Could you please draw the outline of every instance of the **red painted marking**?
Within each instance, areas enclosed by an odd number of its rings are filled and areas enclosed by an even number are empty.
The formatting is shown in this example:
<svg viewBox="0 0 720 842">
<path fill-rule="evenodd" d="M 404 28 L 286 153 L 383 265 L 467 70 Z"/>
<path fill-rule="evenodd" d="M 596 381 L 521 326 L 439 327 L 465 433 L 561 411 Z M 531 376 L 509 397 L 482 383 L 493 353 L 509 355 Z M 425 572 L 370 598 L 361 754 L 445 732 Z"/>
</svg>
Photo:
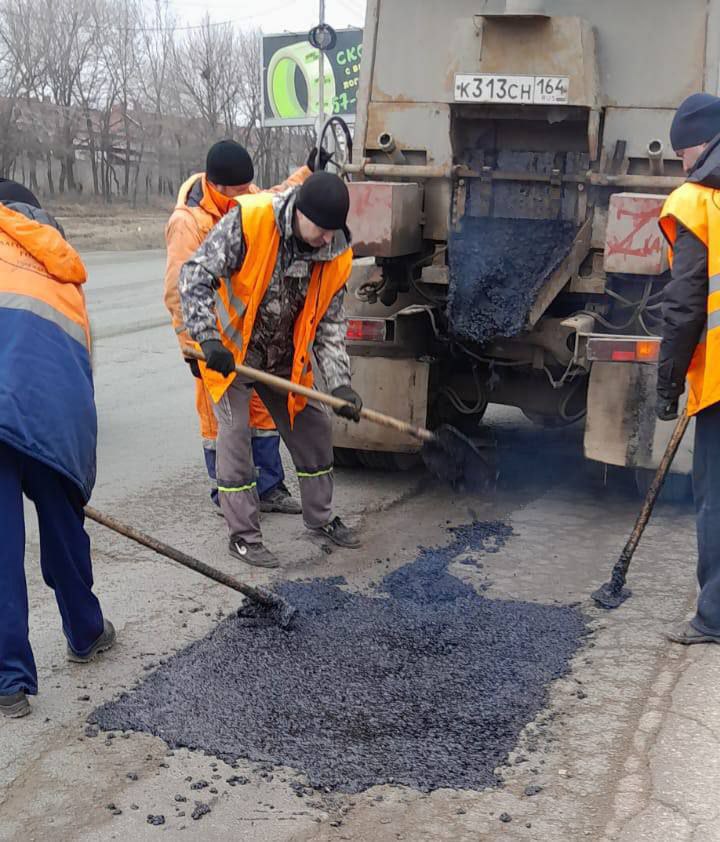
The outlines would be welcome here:
<svg viewBox="0 0 720 842">
<path fill-rule="evenodd" d="M 621 240 L 607 240 L 607 252 L 608 256 L 616 254 L 646 258 L 661 250 L 662 240 L 659 233 L 653 232 L 648 234 L 640 246 L 632 246 L 637 240 L 643 228 L 657 222 L 659 216 L 657 206 L 650 209 L 634 210 L 627 210 L 624 206 L 620 206 L 617 211 L 618 222 L 622 217 L 629 217 L 633 220 L 631 232 Z"/>
</svg>

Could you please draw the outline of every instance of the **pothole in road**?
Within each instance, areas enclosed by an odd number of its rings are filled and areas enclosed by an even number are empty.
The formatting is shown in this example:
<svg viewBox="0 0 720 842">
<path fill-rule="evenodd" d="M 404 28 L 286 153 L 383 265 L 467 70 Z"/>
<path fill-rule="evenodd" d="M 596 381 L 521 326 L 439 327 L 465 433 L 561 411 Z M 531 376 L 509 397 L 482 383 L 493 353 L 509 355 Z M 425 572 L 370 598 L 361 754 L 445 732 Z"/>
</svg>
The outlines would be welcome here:
<svg viewBox="0 0 720 842">
<path fill-rule="evenodd" d="M 301 610 L 291 632 L 256 620 L 230 617 L 206 637 L 171 658 L 131 691 L 94 711 L 89 720 L 106 730 L 140 730 L 163 738 L 170 746 L 201 750 L 231 763 L 242 758 L 292 767 L 306 774 L 313 787 L 352 793 L 380 784 L 397 783 L 428 792 L 437 788 L 480 789 L 497 784 L 494 772 L 515 745 L 520 731 L 546 704 L 548 683 L 564 674 L 586 628 L 581 614 L 569 607 L 489 599 L 448 572 L 448 565 L 461 554 L 495 548 L 509 538 L 512 530 L 500 523 L 479 523 L 453 530 L 449 546 L 421 550 L 415 560 L 389 574 L 378 586 L 378 598 L 346 591 L 342 578 L 283 583 L 276 590 Z"/>
</svg>

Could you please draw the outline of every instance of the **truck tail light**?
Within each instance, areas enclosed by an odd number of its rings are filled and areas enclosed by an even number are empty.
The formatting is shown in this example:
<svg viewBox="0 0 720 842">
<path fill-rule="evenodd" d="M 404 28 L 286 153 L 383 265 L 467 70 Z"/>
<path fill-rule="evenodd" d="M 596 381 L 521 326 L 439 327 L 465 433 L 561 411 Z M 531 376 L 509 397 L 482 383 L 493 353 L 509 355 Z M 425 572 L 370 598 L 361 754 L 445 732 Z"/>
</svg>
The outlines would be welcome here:
<svg viewBox="0 0 720 842">
<path fill-rule="evenodd" d="M 349 319 L 347 329 L 346 338 L 351 341 L 378 342 L 384 342 L 388 340 L 388 333 L 387 324 L 386 319 L 370 318 L 368 319 Z"/>
<path fill-rule="evenodd" d="M 654 337 L 630 337 L 594 335 L 588 337 L 587 346 L 587 357 L 588 361 L 623 362 L 654 364 L 658 363 L 661 339 Z"/>
</svg>

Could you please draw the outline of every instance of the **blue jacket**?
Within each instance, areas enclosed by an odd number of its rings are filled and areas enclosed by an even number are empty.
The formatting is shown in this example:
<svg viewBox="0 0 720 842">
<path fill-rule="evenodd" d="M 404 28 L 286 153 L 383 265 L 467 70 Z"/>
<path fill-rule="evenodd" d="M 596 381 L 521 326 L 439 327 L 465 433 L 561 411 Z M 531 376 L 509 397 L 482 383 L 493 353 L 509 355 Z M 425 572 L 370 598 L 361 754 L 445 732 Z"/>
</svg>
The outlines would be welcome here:
<svg viewBox="0 0 720 842">
<path fill-rule="evenodd" d="M 44 212 L 23 204 L 0 205 L 0 441 L 52 467 L 76 484 L 85 503 L 89 499 L 95 482 L 97 423 L 90 355 L 90 331 L 82 286 L 86 279 L 86 270 L 78 254 L 65 240 L 54 220 Z"/>
</svg>

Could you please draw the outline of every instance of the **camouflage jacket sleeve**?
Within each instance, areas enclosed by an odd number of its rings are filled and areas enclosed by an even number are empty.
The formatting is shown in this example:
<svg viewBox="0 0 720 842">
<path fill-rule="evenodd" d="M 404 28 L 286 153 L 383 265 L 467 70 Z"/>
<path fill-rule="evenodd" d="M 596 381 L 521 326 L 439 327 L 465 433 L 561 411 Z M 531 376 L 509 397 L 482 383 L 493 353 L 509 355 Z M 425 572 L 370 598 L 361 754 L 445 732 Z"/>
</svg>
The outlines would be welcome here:
<svg viewBox="0 0 720 842">
<path fill-rule="evenodd" d="M 350 363 L 345 341 L 346 329 L 346 321 L 344 309 L 344 301 L 345 289 L 343 288 L 335 295 L 318 327 L 314 343 L 314 351 L 318 366 L 327 388 L 331 392 L 340 386 L 350 385 L 351 381 Z"/>
<path fill-rule="evenodd" d="M 215 292 L 223 278 L 229 278 L 242 264 L 245 252 L 239 206 L 225 215 L 210 232 L 198 250 L 183 266 L 180 274 L 179 289 L 184 322 L 191 337 L 197 342 L 220 338 L 216 323 Z"/>
</svg>

